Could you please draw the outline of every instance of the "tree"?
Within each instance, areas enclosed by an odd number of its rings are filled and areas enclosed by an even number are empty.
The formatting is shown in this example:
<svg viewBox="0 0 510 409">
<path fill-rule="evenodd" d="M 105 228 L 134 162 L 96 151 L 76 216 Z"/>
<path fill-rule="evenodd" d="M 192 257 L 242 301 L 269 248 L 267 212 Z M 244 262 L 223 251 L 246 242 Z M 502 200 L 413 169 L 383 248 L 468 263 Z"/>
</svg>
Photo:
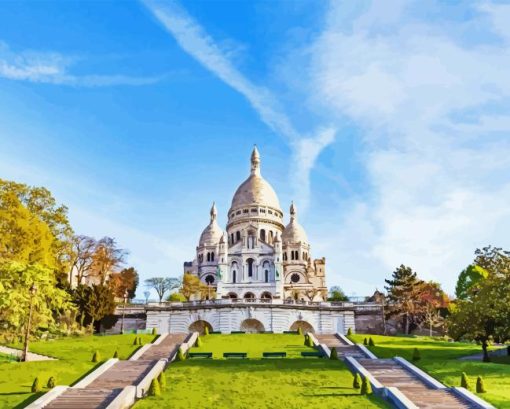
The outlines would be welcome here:
<svg viewBox="0 0 510 409">
<path fill-rule="evenodd" d="M 191 297 L 200 293 L 204 286 L 198 277 L 190 273 L 184 273 L 182 280 L 182 285 L 180 289 L 180 293 L 185 297 L 188 302 L 191 298 Z"/>
<path fill-rule="evenodd" d="M 417 274 L 409 267 L 402 265 L 393 272 L 391 280 L 384 280 L 389 286 L 385 286 L 389 303 L 388 308 L 387 317 L 397 316 L 402 318 L 402 327 L 406 335 L 410 333 L 411 324 L 416 324 L 417 319 L 422 312 L 422 305 L 420 302 L 420 298 L 423 282 L 417 278 Z"/>
<path fill-rule="evenodd" d="M 490 361 L 488 350 L 489 341 L 493 338 L 502 343 L 510 339 L 510 274 L 498 269 L 501 273 L 496 273 L 490 274 L 488 278 L 478 283 L 478 290 L 474 293 L 472 293 L 469 299 L 458 301 L 452 311 L 448 321 L 449 334 L 455 339 L 462 339 L 473 340 L 481 343 L 483 352 L 483 360 L 486 362 Z"/>
<path fill-rule="evenodd" d="M 444 319 L 440 311 L 445 311 L 448 307 L 450 302 L 448 297 L 441 288 L 440 284 L 435 282 L 430 281 L 422 284 L 420 295 L 420 301 L 423 306 L 423 323 L 429 326 L 429 335 L 432 336 L 433 327 L 444 323 Z"/>
<path fill-rule="evenodd" d="M 489 245 L 489 246 L 479 249 L 475 250 L 475 257 L 474 264 L 481 267 L 489 273 L 489 275 L 503 275 L 510 276 L 510 252 L 497 247 L 493 247 Z"/>
<path fill-rule="evenodd" d="M 487 270 L 480 266 L 475 264 L 471 264 L 465 269 L 461 272 L 458 278 L 455 291 L 456 297 L 459 299 L 468 299 L 472 292 L 477 290 L 479 282 L 487 278 L 489 274 Z"/>
<path fill-rule="evenodd" d="M 40 326 L 51 327 L 56 324 L 55 317 L 59 312 L 73 310 L 69 295 L 66 291 L 58 287 L 54 272 L 50 269 L 38 264 L 28 264 L 12 261 L 6 261 L 0 264 L 0 322 L 4 328 L 9 328 L 16 332 L 22 331 L 27 324 L 29 305 L 32 299 L 33 307 L 32 328 L 36 329 Z M 29 290 L 33 284 L 37 287 L 37 293 L 31 294 Z"/>
<path fill-rule="evenodd" d="M 345 294 L 342 289 L 338 286 L 334 286 L 330 288 L 330 290 L 328 300 L 329 301 L 335 301 L 340 302 L 349 301 L 349 299 Z"/>
<path fill-rule="evenodd" d="M 116 239 L 109 237 L 104 237 L 97 242 L 97 243 L 93 258 L 92 270 L 94 275 L 96 275 L 99 279 L 100 284 L 104 284 L 108 279 L 110 274 L 114 272 L 114 270 L 118 268 L 125 263 L 125 258 L 127 255 L 127 251 L 117 247 Z"/>
<path fill-rule="evenodd" d="M 180 284 L 179 279 L 175 278 L 154 277 L 145 280 L 146 287 L 154 289 L 158 295 L 160 304 L 161 303 L 166 292 L 178 288 Z"/>
<path fill-rule="evenodd" d="M 85 311 L 88 317 L 90 317 L 92 327 L 95 322 L 99 321 L 107 315 L 113 314 L 115 310 L 115 303 L 113 291 L 109 285 L 99 284 L 94 284 L 89 287 L 87 302 L 85 306 Z"/>
<path fill-rule="evenodd" d="M 76 284 L 78 285 L 82 284 L 84 278 L 89 277 L 92 273 L 92 268 L 94 261 L 94 254 L 96 250 L 97 242 L 94 238 L 83 235 L 74 235 L 72 241 L 72 247 L 73 251 L 69 271 L 69 283 L 72 284 L 72 278 L 75 273 L 76 275 Z"/>
<path fill-rule="evenodd" d="M 127 298 L 131 299 L 135 297 L 136 289 L 138 285 L 139 280 L 137 271 L 133 267 L 129 267 L 122 270 L 118 273 L 112 273 L 110 277 L 110 285 L 112 286 L 115 296 L 119 298 L 124 298 L 127 291 Z"/>
<path fill-rule="evenodd" d="M 175 293 L 171 293 L 167 298 L 167 301 L 174 302 L 182 302 L 186 301 L 186 298 L 179 292 L 173 292 Z"/>
</svg>

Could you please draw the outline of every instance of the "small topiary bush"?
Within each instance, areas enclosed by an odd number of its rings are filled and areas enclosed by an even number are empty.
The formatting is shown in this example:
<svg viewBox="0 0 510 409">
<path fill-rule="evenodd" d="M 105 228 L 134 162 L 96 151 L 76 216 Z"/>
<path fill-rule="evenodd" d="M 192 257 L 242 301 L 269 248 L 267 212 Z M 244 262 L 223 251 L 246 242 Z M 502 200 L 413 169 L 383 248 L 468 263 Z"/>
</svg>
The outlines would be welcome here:
<svg viewBox="0 0 510 409">
<path fill-rule="evenodd" d="M 363 395 L 367 395 L 372 394 L 372 388 L 370 383 L 367 377 L 363 377 L 362 382 L 361 389 L 360 393 Z"/>
<path fill-rule="evenodd" d="M 99 362 L 101 359 L 100 353 L 97 351 L 95 351 L 92 358 L 92 362 L 95 363 Z"/>
<path fill-rule="evenodd" d="M 487 392 L 485 388 L 483 379 L 479 376 L 478 377 L 476 383 L 476 392 L 479 393 L 485 393 Z"/>
<path fill-rule="evenodd" d="M 308 336 L 308 345 L 306 346 L 313 347 L 314 347 L 314 344 L 311 336 Z"/>
<path fill-rule="evenodd" d="M 338 354 L 337 351 L 335 347 L 332 347 L 331 352 L 330 359 L 335 360 L 339 359 L 338 358 Z"/>
<path fill-rule="evenodd" d="M 469 380 L 465 372 L 463 372 L 461 376 L 461 387 L 465 387 L 464 388 L 469 390 L 470 389 L 470 385 Z"/>
<path fill-rule="evenodd" d="M 204 334 L 207 335 L 211 334 L 210 333 L 208 326 L 205 326 Z"/>
<path fill-rule="evenodd" d="M 418 348 L 414 348 L 412 358 L 413 361 L 416 362 L 420 360 L 421 358 L 420 352 L 419 352 Z"/>
<path fill-rule="evenodd" d="M 361 387 L 362 381 L 361 377 L 359 373 L 357 373 L 354 375 L 353 382 L 353 388 L 359 390 Z"/>
<path fill-rule="evenodd" d="M 37 376 L 34 380 L 32 385 L 31 390 L 33 393 L 37 393 L 37 392 L 41 391 L 41 387 L 40 382 L 38 377 Z"/>
<path fill-rule="evenodd" d="M 152 328 L 152 335 L 157 335 L 157 330 L 154 326 L 154 328 Z"/>
<path fill-rule="evenodd" d="M 203 344 L 203 342 L 200 337 L 197 337 L 196 344 L 197 347 L 201 347 Z"/>
<path fill-rule="evenodd" d="M 367 346 L 368 345 L 368 341 L 367 338 L 364 338 L 363 345 Z"/>
<path fill-rule="evenodd" d="M 373 337 L 370 337 L 368 343 L 368 345 L 373 347 L 374 345 L 375 347 L 375 344 L 372 338 Z"/>
<path fill-rule="evenodd" d="M 142 340 L 142 339 L 139 335 L 138 340 L 138 345 L 141 346 L 143 345 Z"/>
<path fill-rule="evenodd" d="M 157 378 L 160 386 L 161 390 L 165 390 L 166 388 L 166 377 L 164 373 L 165 372 L 161 372 Z"/>
<path fill-rule="evenodd" d="M 50 389 L 54 388 L 56 383 L 55 379 L 53 376 L 49 378 L 47 384 L 47 388 Z"/>
<path fill-rule="evenodd" d="M 135 336 L 133 343 L 134 346 L 138 345 L 138 338 L 139 337 Z"/>
<path fill-rule="evenodd" d="M 179 361 L 183 361 L 186 360 L 186 354 L 181 350 L 183 349 L 179 348 L 177 356 L 177 360 Z"/>
<path fill-rule="evenodd" d="M 352 336 L 352 329 L 349 327 L 347 332 L 347 336 Z"/>
<path fill-rule="evenodd" d="M 116 350 L 113 355 L 113 358 L 119 358 L 119 355 L 117 350 Z"/>
<path fill-rule="evenodd" d="M 303 331 L 301 327 L 298 327 L 298 332 L 297 330 L 298 334 L 299 335 L 303 335 Z"/>
<path fill-rule="evenodd" d="M 309 346 L 309 336 L 307 333 L 305 336 L 304 344 L 305 346 Z"/>
<path fill-rule="evenodd" d="M 154 378 L 151 383 L 148 391 L 148 395 L 151 396 L 160 396 L 161 394 L 161 390 L 159 382 L 157 378 Z"/>
</svg>

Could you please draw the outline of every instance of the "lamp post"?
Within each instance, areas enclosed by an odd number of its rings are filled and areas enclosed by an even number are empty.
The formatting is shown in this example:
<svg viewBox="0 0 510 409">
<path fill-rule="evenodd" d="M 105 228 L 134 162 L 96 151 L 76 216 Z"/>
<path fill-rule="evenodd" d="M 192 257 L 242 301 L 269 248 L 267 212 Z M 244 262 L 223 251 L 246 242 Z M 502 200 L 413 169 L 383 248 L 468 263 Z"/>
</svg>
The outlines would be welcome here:
<svg viewBox="0 0 510 409">
<path fill-rule="evenodd" d="M 122 315 L 121 326 L 121 330 L 120 331 L 122 335 L 124 332 L 124 325 L 125 311 L 128 294 L 128 293 L 127 289 L 124 294 L 124 300 Z"/>
<path fill-rule="evenodd" d="M 33 301 L 35 296 L 37 292 L 37 288 L 35 284 L 32 284 L 29 291 L 30 291 L 30 300 L 29 315 L 26 330 L 24 346 L 23 354 L 22 355 L 21 360 L 25 362 L 27 361 L 29 344 L 29 340 L 31 324 L 32 319 L 33 307 Z"/>
</svg>

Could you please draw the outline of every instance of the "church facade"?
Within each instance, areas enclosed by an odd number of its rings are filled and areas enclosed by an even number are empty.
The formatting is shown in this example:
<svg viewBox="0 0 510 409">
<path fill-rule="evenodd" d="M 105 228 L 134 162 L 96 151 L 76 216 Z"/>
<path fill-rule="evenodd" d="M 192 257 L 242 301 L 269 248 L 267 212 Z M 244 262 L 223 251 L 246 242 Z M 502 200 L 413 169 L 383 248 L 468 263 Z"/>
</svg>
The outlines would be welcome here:
<svg viewBox="0 0 510 409">
<path fill-rule="evenodd" d="M 229 210 L 226 231 L 217 224 L 217 210 L 214 203 L 210 211 L 210 222 L 201 234 L 193 262 L 184 262 L 184 271 L 198 276 L 200 280 L 216 291 L 216 298 L 234 298 L 272 300 L 325 301 L 327 294 L 325 279 L 325 258 L 313 259 L 311 253 L 311 247 L 304 229 L 299 223 L 296 205 L 292 203 L 289 210 L 290 221 L 285 225 L 284 221 L 285 217 L 274 189 L 261 175 L 259 152 L 255 146 L 251 156 L 251 169 L 249 177 L 239 186 L 235 193 Z"/>
</svg>

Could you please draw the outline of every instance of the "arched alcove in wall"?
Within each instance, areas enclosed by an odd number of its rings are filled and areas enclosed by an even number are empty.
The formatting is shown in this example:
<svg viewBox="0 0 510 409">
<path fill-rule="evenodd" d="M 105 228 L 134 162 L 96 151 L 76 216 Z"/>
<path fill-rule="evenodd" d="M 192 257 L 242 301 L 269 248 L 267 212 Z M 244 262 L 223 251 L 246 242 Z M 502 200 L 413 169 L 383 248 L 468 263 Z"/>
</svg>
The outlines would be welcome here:
<svg viewBox="0 0 510 409">
<path fill-rule="evenodd" d="M 194 322 L 187 328 L 191 332 L 198 332 L 202 335 L 205 334 L 205 328 L 208 327 L 210 333 L 214 330 L 213 329 L 212 325 L 208 322 L 204 320 L 198 320 Z"/>
<path fill-rule="evenodd" d="M 255 319 L 245 319 L 241 324 L 240 330 L 249 333 L 260 333 L 265 331 L 265 328 L 263 324 L 259 320 Z"/>
<path fill-rule="evenodd" d="M 301 328 L 302 332 L 305 333 L 309 332 L 314 333 L 314 329 L 312 325 L 306 321 L 301 320 L 297 320 L 291 325 L 290 330 L 291 331 L 298 331 L 299 328 Z"/>
</svg>

